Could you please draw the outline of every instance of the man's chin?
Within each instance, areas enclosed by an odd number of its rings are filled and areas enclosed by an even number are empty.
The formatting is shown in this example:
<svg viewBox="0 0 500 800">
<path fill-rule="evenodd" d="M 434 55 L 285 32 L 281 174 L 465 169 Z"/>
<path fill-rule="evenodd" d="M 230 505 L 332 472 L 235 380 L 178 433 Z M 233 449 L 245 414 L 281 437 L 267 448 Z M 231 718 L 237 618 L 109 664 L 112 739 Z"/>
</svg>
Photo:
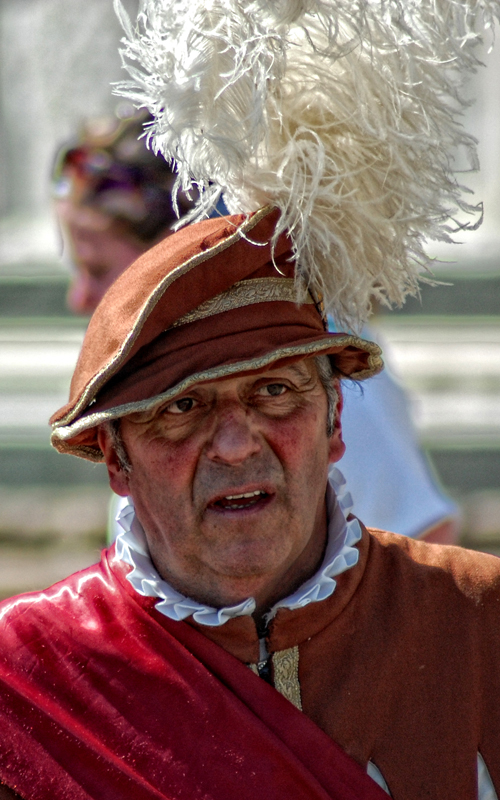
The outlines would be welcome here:
<svg viewBox="0 0 500 800">
<path fill-rule="evenodd" d="M 270 576 L 283 569 L 291 557 L 291 549 L 288 542 L 280 542 L 268 536 L 257 540 L 232 542 L 223 552 L 219 552 L 219 557 L 214 560 L 212 568 L 218 579 L 226 582 L 255 581 L 266 581 Z"/>
</svg>

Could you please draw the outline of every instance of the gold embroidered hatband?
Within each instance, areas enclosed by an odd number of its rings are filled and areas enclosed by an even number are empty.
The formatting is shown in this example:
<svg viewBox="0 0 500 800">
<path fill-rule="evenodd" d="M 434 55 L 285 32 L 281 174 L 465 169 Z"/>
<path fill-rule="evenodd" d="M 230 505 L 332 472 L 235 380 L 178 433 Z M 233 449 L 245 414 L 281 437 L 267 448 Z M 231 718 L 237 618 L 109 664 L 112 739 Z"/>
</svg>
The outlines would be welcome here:
<svg viewBox="0 0 500 800">
<path fill-rule="evenodd" d="M 257 303 L 263 303 L 281 301 L 296 303 L 298 293 L 295 279 L 270 277 L 240 281 L 235 284 L 230 289 L 203 303 L 195 309 L 176 320 L 171 327 L 176 327 L 193 322 L 227 311 L 248 306 Z M 311 304 L 315 302 L 305 287 L 301 290 L 302 302 L 306 304 Z"/>
</svg>

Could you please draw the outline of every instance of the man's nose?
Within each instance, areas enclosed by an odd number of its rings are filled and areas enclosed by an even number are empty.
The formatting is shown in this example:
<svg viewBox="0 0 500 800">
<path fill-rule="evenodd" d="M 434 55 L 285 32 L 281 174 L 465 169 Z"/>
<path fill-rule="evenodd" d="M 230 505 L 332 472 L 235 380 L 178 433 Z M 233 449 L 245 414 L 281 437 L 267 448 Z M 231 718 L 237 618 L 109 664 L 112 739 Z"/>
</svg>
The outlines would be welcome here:
<svg viewBox="0 0 500 800">
<path fill-rule="evenodd" d="M 261 451 L 261 443 L 259 435 L 252 422 L 250 413 L 242 407 L 234 408 L 218 411 L 213 433 L 206 452 L 209 459 L 233 465 L 241 464 L 247 459 Z"/>
</svg>

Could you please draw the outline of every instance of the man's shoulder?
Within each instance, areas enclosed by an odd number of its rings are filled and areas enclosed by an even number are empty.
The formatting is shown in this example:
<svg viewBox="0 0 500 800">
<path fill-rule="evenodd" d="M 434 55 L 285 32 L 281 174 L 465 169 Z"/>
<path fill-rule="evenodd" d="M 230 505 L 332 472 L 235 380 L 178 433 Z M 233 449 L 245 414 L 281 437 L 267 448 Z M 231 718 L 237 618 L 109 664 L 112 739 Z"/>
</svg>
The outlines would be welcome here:
<svg viewBox="0 0 500 800">
<path fill-rule="evenodd" d="M 458 594 L 476 603 L 484 603 L 488 597 L 492 597 L 496 605 L 500 600 L 500 557 L 454 545 L 440 545 L 428 543 L 385 531 L 369 528 L 372 544 L 372 560 L 378 565 L 390 571 L 392 578 L 395 582 L 400 578 L 403 582 L 414 586 L 419 585 L 429 591 Z"/>
<path fill-rule="evenodd" d="M 70 623 L 77 624 L 85 612 L 85 607 L 93 605 L 103 598 L 109 585 L 109 571 L 106 558 L 107 552 L 104 550 L 101 561 L 73 574 L 43 590 L 30 592 L 9 598 L 0 603 L 0 634 L 3 638 L 7 632 L 12 632 L 20 627 L 50 624 L 51 629 Z"/>
<path fill-rule="evenodd" d="M 29 675 L 31 683 L 43 692 L 53 685 L 64 686 L 68 672 L 75 664 L 86 665 L 90 657 L 100 663 L 105 663 L 106 659 L 123 660 L 122 643 L 130 639 L 132 628 L 138 636 L 147 625 L 148 615 L 140 612 L 139 606 L 130 600 L 130 595 L 114 565 L 114 559 L 109 557 L 109 551 L 105 551 L 100 562 L 72 575 L 43 591 L 20 595 L 0 603 L 0 682 L 18 680 L 14 676 Z"/>
</svg>

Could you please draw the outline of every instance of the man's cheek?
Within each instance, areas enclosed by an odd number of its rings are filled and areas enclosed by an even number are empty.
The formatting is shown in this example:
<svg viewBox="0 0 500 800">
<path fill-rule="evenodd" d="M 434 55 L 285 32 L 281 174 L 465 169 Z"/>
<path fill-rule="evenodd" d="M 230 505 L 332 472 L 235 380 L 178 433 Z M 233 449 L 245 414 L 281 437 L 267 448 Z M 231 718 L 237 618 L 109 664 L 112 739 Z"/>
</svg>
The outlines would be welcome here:
<svg viewBox="0 0 500 800">
<path fill-rule="evenodd" d="M 297 424 L 284 426 L 279 432 L 276 432 L 273 438 L 273 448 L 282 461 L 287 463 L 288 466 L 295 465 L 299 466 L 302 460 L 308 460 L 313 454 L 317 454 L 321 440 L 325 436 L 319 437 L 314 427 L 305 424 L 298 421 Z"/>
<path fill-rule="evenodd" d="M 174 483 L 183 479 L 183 475 L 190 460 L 188 449 L 168 441 L 158 430 L 152 430 L 147 436 L 141 446 L 136 453 L 136 457 L 142 471 L 147 476 L 147 480 L 156 483 Z"/>
</svg>

